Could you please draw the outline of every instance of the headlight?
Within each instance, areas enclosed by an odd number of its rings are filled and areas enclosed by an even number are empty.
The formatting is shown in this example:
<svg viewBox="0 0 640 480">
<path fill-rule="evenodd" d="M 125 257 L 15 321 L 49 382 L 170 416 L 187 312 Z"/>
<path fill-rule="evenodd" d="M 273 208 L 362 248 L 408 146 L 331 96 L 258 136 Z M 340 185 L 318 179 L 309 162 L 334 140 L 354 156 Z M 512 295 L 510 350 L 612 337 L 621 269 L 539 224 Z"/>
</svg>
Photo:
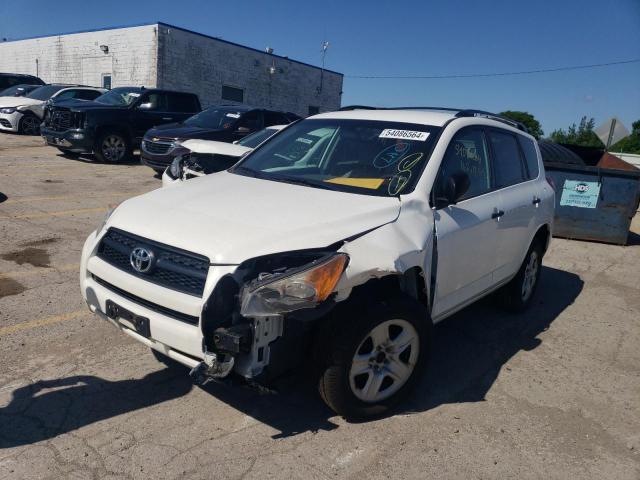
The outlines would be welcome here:
<svg viewBox="0 0 640 480">
<path fill-rule="evenodd" d="M 99 234 L 104 228 L 108 220 L 119 204 L 111 204 L 108 209 L 107 212 L 104 217 L 101 221 L 96 231 Z"/>
<path fill-rule="evenodd" d="M 15 113 L 17 109 L 14 107 L 9 107 L 7 108 L 2 108 L 0 109 L 0 113 L 7 114 L 11 114 Z"/>
<path fill-rule="evenodd" d="M 181 178 L 182 174 L 182 170 L 183 156 L 179 155 L 179 156 L 175 157 L 171 164 L 169 168 L 169 172 L 171 176 L 175 179 Z"/>
<path fill-rule="evenodd" d="M 243 289 L 241 295 L 241 314 L 246 317 L 267 316 L 277 315 L 305 308 L 312 308 L 328 298 L 333 291 L 348 262 L 348 256 L 344 254 L 336 254 L 327 258 L 321 259 L 299 268 L 290 273 L 269 275 L 248 284 Z"/>
</svg>

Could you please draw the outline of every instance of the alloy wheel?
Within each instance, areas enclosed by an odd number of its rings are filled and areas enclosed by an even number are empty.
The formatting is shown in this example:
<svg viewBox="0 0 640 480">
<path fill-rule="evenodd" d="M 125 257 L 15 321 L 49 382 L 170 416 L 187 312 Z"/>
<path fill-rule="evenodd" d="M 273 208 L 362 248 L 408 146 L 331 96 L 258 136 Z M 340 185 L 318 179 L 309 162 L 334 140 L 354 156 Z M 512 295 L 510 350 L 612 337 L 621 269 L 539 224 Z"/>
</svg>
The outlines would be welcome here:
<svg viewBox="0 0 640 480">
<path fill-rule="evenodd" d="M 24 134 L 29 135 L 37 135 L 39 132 L 40 124 L 40 120 L 36 117 L 32 115 L 28 115 L 22 118 L 21 124 L 22 130 Z"/>
<path fill-rule="evenodd" d="M 101 150 L 105 159 L 111 162 L 118 162 L 124 158 L 126 151 L 126 145 L 124 140 L 120 136 L 116 135 L 109 135 L 104 138 L 101 146 Z"/>
<path fill-rule="evenodd" d="M 534 289 L 537 278 L 539 266 L 538 255 L 536 251 L 532 250 L 529 257 L 524 273 L 521 291 L 521 296 L 524 301 L 527 301 L 531 295 Z"/>
<path fill-rule="evenodd" d="M 371 330 L 357 348 L 349 372 L 349 381 L 352 392 L 359 399 L 368 403 L 373 403 L 381 401 L 395 394 L 409 379 L 414 370 L 419 354 L 419 336 L 412 324 L 402 319 L 394 319 L 380 323 Z"/>
</svg>

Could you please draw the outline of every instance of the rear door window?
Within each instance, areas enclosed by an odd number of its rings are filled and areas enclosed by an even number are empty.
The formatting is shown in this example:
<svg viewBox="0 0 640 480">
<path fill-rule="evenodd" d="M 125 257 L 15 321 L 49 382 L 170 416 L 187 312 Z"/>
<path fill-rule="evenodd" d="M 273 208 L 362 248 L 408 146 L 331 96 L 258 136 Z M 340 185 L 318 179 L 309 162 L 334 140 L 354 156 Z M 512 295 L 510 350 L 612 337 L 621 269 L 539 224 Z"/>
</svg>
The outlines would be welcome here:
<svg viewBox="0 0 640 480">
<path fill-rule="evenodd" d="M 510 133 L 491 129 L 489 135 L 493 156 L 493 162 L 495 186 L 498 189 L 507 187 L 524 181 L 526 178 L 520 153 L 517 141 L 514 135 Z"/>
<path fill-rule="evenodd" d="M 539 173 L 539 168 L 538 157 L 536 147 L 533 140 L 519 135 L 518 138 L 524 154 L 527 170 L 529 180 L 530 179 L 534 179 L 538 177 Z"/>
<path fill-rule="evenodd" d="M 468 190 L 460 199 L 463 200 L 484 194 L 491 190 L 491 178 L 487 142 L 483 130 L 479 128 L 465 128 L 456 134 L 450 143 L 443 159 L 436 185 L 436 197 L 442 194 L 445 183 L 452 174 L 463 172 L 469 176 L 470 186 Z"/>
<path fill-rule="evenodd" d="M 288 119 L 285 114 L 278 112 L 264 111 L 264 126 L 281 125 L 285 125 L 290 123 Z"/>
<path fill-rule="evenodd" d="M 186 113 L 195 113 L 199 111 L 199 105 L 197 100 L 195 96 L 186 94 L 172 93 L 168 95 L 169 107 L 169 111 L 173 112 Z"/>
<path fill-rule="evenodd" d="M 155 92 L 146 94 L 141 103 L 149 103 L 152 105 L 146 110 L 151 111 L 164 112 L 168 112 L 168 95 L 164 93 Z"/>
</svg>

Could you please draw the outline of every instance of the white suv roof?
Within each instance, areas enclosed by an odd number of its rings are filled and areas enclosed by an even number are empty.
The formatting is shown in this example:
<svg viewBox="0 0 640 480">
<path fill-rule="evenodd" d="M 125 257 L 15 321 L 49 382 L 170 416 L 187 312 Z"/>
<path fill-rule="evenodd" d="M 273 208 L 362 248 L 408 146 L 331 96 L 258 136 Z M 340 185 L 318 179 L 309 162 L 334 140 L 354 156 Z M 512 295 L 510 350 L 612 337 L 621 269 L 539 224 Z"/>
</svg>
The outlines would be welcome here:
<svg viewBox="0 0 640 480">
<path fill-rule="evenodd" d="M 515 121 L 492 113 L 479 110 L 472 110 L 423 107 L 383 108 L 361 107 L 356 106 L 354 107 L 344 107 L 337 111 L 324 113 L 313 116 L 314 119 L 343 119 L 376 120 L 410 123 L 437 126 L 442 126 L 448 121 L 455 118 L 472 117 L 476 117 L 485 118 L 507 124 L 512 127 L 526 132 L 526 128 L 522 125 Z"/>
</svg>

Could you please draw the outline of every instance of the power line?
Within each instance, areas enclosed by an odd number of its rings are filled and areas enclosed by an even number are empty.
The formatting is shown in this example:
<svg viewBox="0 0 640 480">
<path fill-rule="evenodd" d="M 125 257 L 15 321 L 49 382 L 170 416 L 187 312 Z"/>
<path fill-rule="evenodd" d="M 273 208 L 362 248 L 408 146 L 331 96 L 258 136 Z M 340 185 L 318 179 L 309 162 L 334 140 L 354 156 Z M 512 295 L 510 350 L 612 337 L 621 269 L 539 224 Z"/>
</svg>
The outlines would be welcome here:
<svg viewBox="0 0 640 480">
<path fill-rule="evenodd" d="M 489 77 L 522 75 L 544 73 L 564 71 L 586 69 L 603 67 L 626 64 L 636 63 L 640 62 L 640 59 L 627 60 L 612 62 L 595 64 L 572 66 L 521 71 L 507 72 L 485 73 L 454 74 L 434 75 L 391 75 L 387 76 L 367 75 L 345 75 L 345 77 L 363 79 L 444 79 L 467 78 Z"/>
</svg>

